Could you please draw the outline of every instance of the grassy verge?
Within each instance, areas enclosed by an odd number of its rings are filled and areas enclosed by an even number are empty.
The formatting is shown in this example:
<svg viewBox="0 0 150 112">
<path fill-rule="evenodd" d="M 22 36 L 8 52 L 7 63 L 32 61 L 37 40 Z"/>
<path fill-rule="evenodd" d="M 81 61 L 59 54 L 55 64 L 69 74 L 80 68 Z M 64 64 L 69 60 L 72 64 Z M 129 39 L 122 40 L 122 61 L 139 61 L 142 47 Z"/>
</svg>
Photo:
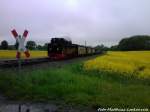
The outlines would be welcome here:
<svg viewBox="0 0 150 112">
<path fill-rule="evenodd" d="M 114 73 L 110 73 L 94 71 L 85 71 L 81 63 L 74 63 L 76 64 L 67 65 L 61 68 L 48 68 L 26 72 L 20 75 L 15 74 L 11 71 L 3 72 L 1 69 L 0 74 L 0 88 L 1 92 L 11 99 L 18 100 L 41 101 L 61 101 L 68 104 L 79 105 L 90 106 L 95 108 L 100 107 L 117 107 L 130 108 L 128 107 L 137 108 L 135 107 L 142 108 L 150 108 L 150 87 L 149 83 L 143 83 L 147 80 L 140 80 L 133 78 L 120 77 Z"/>
</svg>

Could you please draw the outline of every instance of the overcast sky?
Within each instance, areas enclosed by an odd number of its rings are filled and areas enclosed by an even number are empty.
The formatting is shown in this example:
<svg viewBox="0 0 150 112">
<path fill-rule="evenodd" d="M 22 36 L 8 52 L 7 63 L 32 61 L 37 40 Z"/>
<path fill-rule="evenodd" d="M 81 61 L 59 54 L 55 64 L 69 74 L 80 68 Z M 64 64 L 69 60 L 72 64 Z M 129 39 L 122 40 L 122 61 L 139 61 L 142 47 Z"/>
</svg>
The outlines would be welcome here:
<svg viewBox="0 0 150 112">
<path fill-rule="evenodd" d="M 28 40 L 33 40 L 40 44 L 42 44 L 51 41 L 49 40 L 53 37 L 69 36 L 72 39 L 74 43 L 80 44 L 84 44 L 86 39 L 88 45 L 104 44 L 109 46 L 112 45 L 117 44 L 120 39 L 126 37 L 134 35 L 150 35 L 150 0 L 0 0 L 0 41 L 5 39 L 11 44 L 15 43 L 14 39 L 10 32 L 14 28 L 22 35 L 24 28 L 30 31 L 29 35 Z"/>
</svg>

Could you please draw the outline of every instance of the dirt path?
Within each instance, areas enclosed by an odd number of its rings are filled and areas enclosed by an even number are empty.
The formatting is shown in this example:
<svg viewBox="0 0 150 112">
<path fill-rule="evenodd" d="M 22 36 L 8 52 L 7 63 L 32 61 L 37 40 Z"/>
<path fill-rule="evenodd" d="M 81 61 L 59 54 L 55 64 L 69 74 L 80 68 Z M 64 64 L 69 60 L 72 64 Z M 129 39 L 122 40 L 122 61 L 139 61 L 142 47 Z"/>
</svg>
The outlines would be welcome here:
<svg viewBox="0 0 150 112">
<path fill-rule="evenodd" d="M 16 103 L 12 102 L 10 103 L 6 103 L 0 104 L 0 112 L 96 112 L 96 110 L 88 108 L 74 107 L 68 105 L 64 106 L 51 104 L 39 103 Z"/>
</svg>

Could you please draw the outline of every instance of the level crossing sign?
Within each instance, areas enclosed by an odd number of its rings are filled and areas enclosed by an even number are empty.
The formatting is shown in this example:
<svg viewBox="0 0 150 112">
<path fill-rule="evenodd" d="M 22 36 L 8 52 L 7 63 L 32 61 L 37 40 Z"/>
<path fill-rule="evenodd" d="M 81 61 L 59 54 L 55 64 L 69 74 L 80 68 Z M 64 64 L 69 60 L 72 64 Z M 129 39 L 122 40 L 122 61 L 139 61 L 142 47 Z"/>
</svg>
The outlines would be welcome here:
<svg viewBox="0 0 150 112">
<path fill-rule="evenodd" d="M 24 52 L 25 55 L 28 59 L 30 57 L 30 53 L 29 52 L 25 46 L 25 41 L 27 37 L 28 33 L 28 32 L 26 29 L 21 37 L 21 35 L 18 35 L 18 34 L 14 28 L 11 32 L 18 43 L 19 44 L 18 49 L 16 54 L 16 58 L 19 59 L 21 58 L 21 52 Z"/>
</svg>

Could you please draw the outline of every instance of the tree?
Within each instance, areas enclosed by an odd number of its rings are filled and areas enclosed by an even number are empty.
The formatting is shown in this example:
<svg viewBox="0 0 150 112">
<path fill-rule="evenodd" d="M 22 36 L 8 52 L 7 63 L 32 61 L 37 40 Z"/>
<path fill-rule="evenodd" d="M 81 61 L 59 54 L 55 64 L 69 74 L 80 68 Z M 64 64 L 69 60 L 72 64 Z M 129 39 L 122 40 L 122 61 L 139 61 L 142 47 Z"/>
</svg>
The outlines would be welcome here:
<svg viewBox="0 0 150 112">
<path fill-rule="evenodd" d="M 108 47 L 107 47 L 102 44 L 101 45 L 97 45 L 95 48 L 96 52 L 98 52 L 107 51 L 108 49 Z"/>
<path fill-rule="evenodd" d="M 15 44 L 16 45 L 14 45 L 17 50 L 19 45 L 18 41 L 17 40 Z"/>
<path fill-rule="evenodd" d="M 121 50 L 127 51 L 128 50 L 150 50 L 150 36 L 144 35 L 137 35 L 139 36 L 134 36 L 127 38 L 122 39 L 119 43 L 118 48 Z"/>
<path fill-rule="evenodd" d="M 27 41 L 27 43 L 26 47 L 31 50 L 32 50 L 36 49 L 36 45 L 35 41 Z"/>
<path fill-rule="evenodd" d="M 48 47 L 48 43 L 46 43 L 42 46 L 43 45 L 37 45 L 36 48 L 38 50 L 45 50 L 43 51 L 47 50 Z"/>
<path fill-rule="evenodd" d="M 109 50 L 114 51 L 118 51 L 119 49 L 118 50 L 118 45 L 115 45 L 111 46 Z"/>
<path fill-rule="evenodd" d="M 8 42 L 5 40 L 4 39 L 1 43 L 1 49 L 5 49 L 4 50 L 8 49 Z"/>
<path fill-rule="evenodd" d="M 36 49 L 41 50 L 43 50 L 43 47 L 41 45 L 37 45 Z"/>
<path fill-rule="evenodd" d="M 45 43 L 43 47 L 43 50 L 47 50 L 48 46 L 48 43 Z"/>
</svg>

